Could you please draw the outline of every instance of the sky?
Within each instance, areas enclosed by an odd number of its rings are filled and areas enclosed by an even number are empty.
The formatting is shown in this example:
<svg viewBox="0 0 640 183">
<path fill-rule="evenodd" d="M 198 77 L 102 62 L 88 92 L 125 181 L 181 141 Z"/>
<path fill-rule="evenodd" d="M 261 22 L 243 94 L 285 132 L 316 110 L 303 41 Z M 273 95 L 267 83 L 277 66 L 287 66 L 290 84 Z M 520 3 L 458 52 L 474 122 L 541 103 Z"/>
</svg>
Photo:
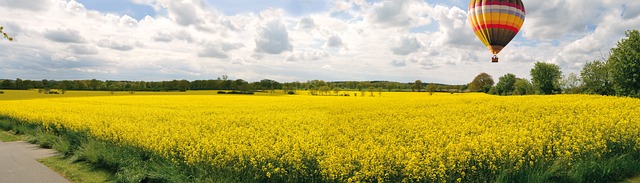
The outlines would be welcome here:
<svg viewBox="0 0 640 183">
<path fill-rule="evenodd" d="M 466 84 L 483 71 L 497 79 L 510 72 L 521 78 L 530 79 L 529 72 L 536 61 L 558 64 L 564 75 L 578 73 L 587 61 L 606 59 L 609 52 L 625 35 L 625 30 L 640 29 L 640 0 L 523 0 L 527 13 L 524 25 L 514 40 L 499 54 L 500 63 L 490 63 L 492 55 L 474 34 L 467 20 L 468 1 L 462 0 L 246 0 L 1 0 L 0 5 L 0 24 L 8 34 L 14 37 L 14 41 L 0 40 L 0 79 L 62 79 L 139 80 L 155 81 L 179 79 L 195 80 L 214 79 L 226 75 L 231 79 L 254 81 L 269 79 L 285 82 L 319 79 L 327 81 L 346 81 L 381 80 L 405 82 L 421 81 L 451 84 Z"/>
</svg>

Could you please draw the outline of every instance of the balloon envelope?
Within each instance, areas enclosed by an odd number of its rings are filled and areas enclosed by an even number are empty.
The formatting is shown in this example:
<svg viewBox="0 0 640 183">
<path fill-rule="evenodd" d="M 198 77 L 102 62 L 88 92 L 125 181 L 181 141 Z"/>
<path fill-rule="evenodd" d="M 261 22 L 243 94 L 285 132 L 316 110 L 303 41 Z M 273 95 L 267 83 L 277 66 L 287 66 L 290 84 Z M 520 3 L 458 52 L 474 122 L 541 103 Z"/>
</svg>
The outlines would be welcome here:
<svg viewBox="0 0 640 183">
<path fill-rule="evenodd" d="M 518 33 L 524 22 L 526 12 L 523 4 L 521 0 L 470 0 L 469 6 L 468 19 L 476 35 L 493 54 L 498 54 L 516 35 Z"/>
</svg>

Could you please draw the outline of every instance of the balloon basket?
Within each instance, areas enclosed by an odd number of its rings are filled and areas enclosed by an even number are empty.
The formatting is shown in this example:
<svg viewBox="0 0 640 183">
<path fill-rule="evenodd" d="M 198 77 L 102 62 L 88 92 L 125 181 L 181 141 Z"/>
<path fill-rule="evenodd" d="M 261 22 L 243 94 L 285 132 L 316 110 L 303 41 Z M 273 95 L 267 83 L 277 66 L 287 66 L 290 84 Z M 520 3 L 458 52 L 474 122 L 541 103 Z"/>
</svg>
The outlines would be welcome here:
<svg viewBox="0 0 640 183">
<path fill-rule="evenodd" d="M 498 63 L 499 60 L 498 57 L 494 57 L 496 56 L 492 57 L 492 63 Z"/>
</svg>

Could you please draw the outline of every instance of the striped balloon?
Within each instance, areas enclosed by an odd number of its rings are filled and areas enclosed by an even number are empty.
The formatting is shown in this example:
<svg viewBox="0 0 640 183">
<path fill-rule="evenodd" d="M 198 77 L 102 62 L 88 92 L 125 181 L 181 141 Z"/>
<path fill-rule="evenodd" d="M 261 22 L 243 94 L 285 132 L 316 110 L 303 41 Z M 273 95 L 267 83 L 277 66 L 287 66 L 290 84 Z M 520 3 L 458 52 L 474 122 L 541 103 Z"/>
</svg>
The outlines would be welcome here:
<svg viewBox="0 0 640 183">
<path fill-rule="evenodd" d="M 469 7 L 468 18 L 473 30 L 477 36 L 494 55 L 498 54 L 516 35 L 518 33 L 524 22 L 526 12 L 523 4 L 521 0 L 470 0 Z M 494 56 L 494 62 L 497 62 L 497 57 Z"/>
</svg>

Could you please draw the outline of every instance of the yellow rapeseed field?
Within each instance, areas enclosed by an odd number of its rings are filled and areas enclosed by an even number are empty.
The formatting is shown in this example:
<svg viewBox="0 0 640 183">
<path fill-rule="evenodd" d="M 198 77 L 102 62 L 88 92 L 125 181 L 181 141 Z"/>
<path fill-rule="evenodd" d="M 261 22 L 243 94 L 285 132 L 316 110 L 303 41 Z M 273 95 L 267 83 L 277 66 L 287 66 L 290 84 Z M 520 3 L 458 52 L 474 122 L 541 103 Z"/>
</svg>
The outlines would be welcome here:
<svg viewBox="0 0 640 183">
<path fill-rule="evenodd" d="M 381 98 L 376 93 L 375 97 L 353 97 L 296 95 L 292 96 L 172 95 L 142 96 L 138 95 L 122 96 L 78 97 L 0 101 L 0 115 L 37 123 L 60 125 L 76 130 L 85 130 L 98 138 L 147 149 L 178 162 L 190 164 L 207 164 L 217 169 L 239 172 L 252 172 L 268 178 L 295 176 L 318 176 L 327 181 L 432 181 L 453 180 L 462 181 L 494 175 L 501 171 L 514 171 L 541 163 L 561 160 L 569 164 L 582 158 L 599 157 L 616 150 L 640 148 L 640 100 L 636 99 L 585 95 L 521 96 L 501 97 L 482 94 L 471 94 L 383 93 Z"/>
</svg>

